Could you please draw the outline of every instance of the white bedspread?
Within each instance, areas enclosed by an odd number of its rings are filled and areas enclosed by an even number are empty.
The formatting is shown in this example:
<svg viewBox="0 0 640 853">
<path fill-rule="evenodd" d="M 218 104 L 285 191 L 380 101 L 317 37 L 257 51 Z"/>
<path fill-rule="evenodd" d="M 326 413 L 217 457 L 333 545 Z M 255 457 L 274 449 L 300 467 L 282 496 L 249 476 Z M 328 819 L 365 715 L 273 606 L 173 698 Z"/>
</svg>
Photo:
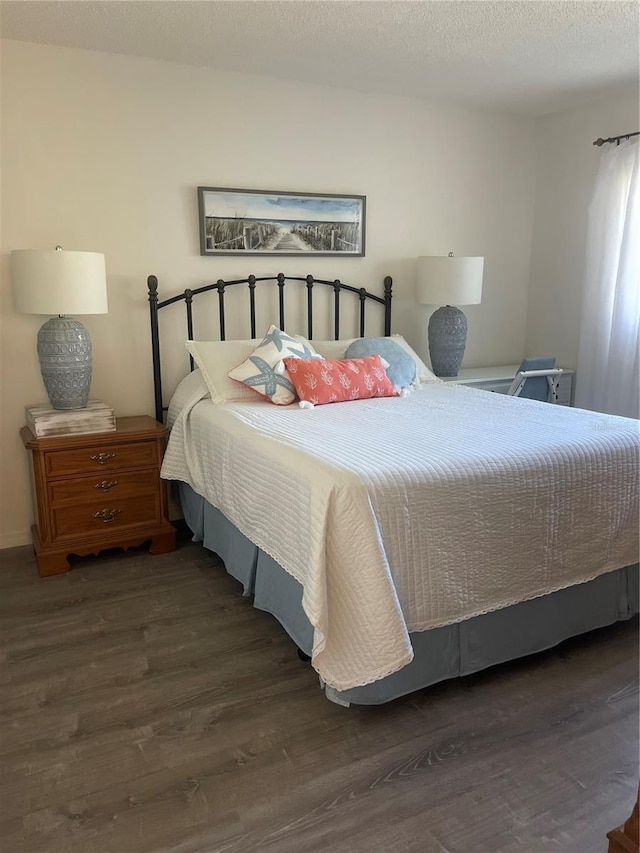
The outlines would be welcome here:
<svg viewBox="0 0 640 853">
<path fill-rule="evenodd" d="M 445 383 L 433 383 L 404 398 L 368 400 L 301 409 L 297 406 L 276 407 L 264 402 L 213 405 L 209 399 L 187 405 L 174 423 L 161 476 L 187 482 L 304 586 L 303 607 L 315 630 L 312 664 L 328 684 L 340 691 L 375 681 L 405 666 L 413 657 L 408 633 L 450 624 L 579 583 L 638 561 L 638 421 L 503 396 Z"/>
</svg>

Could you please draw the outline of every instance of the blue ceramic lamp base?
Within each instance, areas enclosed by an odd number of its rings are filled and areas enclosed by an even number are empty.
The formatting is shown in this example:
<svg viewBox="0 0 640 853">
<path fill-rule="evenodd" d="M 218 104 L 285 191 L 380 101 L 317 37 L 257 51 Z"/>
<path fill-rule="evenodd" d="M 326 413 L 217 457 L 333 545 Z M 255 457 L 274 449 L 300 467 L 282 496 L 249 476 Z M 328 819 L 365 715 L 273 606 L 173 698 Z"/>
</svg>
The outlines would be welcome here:
<svg viewBox="0 0 640 853">
<path fill-rule="evenodd" d="M 439 377 L 457 377 L 461 365 L 466 345 L 467 327 L 466 315 L 459 308 L 451 306 L 444 306 L 436 310 L 430 318 L 428 326 L 428 338 L 431 363 L 434 374 Z"/>
<path fill-rule="evenodd" d="M 78 321 L 68 317 L 60 316 L 49 319 L 38 331 L 37 346 L 42 376 L 53 409 L 65 410 L 83 408 L 87 405 L 92 374 L 92 347 L 88 330 Z"/>
</svg>

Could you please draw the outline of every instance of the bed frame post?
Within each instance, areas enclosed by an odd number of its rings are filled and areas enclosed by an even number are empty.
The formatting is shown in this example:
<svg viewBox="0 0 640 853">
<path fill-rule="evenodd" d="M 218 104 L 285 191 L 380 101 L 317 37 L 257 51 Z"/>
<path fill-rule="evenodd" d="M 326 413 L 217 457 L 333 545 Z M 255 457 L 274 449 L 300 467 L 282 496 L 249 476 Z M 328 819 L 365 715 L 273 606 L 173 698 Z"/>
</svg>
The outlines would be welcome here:
<svg viewBox="0 0 640 853">
<path fill-rule="evenodd" d="M 279 324 L 280 328 L 284 333 L 285 329 L 284 295 L 285 276 L 282 272 L 277 275 L 278 294 L 279 304 Z"/>
<path fill-rule="evenodd" d="M 219 298 L 219 318 L 220 340 L 225 342 L 226 338 L 225 315 L 225 307 L 224 298 L 226 282 L 221 279 L 218 279 L 216 285 Z"/>
<path fill-rule="evenodd" d="M 384 317 L 385 328 L 385 336 L 391 336 L 391 310 L 392 288 L 392 278 L 388 276 L 384 278 L 385 319 Z"/>
<path fill-rule="evenodd" d="M 255 340 L 256 334 L 256 320 L 255 295 L 256 279 L 254 275 L 249 275 L 248 279 L 248 283 L 250 298 L 250 318 L 251 338 Z"/>
<path fill-rule="evenodd" d="M 306 276 L 307 298 L 307 335 L 310 340 L 313 338 L 313 298 L 312 293 L 314 282 L 314 277 L 310 274 Z"/>
<path fill-rule="evenodd" d="M 148 288 L 148 296 L 150 312 L 151 337 L 152 341 L 152 357 L 154 381 L 155 415 L 157 421 L 163 423 L 162 394 L 162 390 L 160 356 L 158 318 L 158 281 L 156 276 L 150 275 L 147 280 Z"/>
<path fill-rule="evenodd" d="M 360 337 L 365 337 L 365 311 L 366 289 L 362 287 L 359 292 L 360 306 L 360 316 L 359 329 Z M 385 315 L 386 313 L 386 302 L 385 304 Z M 386 328 L 386 322 L 385 324 L 385 330 Z M 386 336 L 386 330 L 385 333 Z"/>
<path fill-rule="evenodd" d="M 340 333 L 340 295 L 341 283 L 339 279 L 335 279 L 333 284 L 334 290 L 334 339 L 339 341 Z"/>
</svg>

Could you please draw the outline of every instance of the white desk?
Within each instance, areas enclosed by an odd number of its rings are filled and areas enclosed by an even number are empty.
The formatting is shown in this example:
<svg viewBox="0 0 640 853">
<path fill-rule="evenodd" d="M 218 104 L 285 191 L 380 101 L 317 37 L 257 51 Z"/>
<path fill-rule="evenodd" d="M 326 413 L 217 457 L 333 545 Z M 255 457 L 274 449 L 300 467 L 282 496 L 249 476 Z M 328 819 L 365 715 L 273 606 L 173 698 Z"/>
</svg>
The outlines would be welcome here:
<svg viewBox="0 0 640 853">
<path fill-rule="evenodd" d="M 518 368 L 519 364 L 503 366 L 461 369 L 457 377 L 440 377 L 443 381 L 466 385 L 483 390 L 499 393 L 506 393 L 509 388 Z M 574 370 L 566 369 L 560 379 L 558 390 L 558 399 L 557 404 L 568 406 L 573 405 L 573 388 Z"/>
</svg>

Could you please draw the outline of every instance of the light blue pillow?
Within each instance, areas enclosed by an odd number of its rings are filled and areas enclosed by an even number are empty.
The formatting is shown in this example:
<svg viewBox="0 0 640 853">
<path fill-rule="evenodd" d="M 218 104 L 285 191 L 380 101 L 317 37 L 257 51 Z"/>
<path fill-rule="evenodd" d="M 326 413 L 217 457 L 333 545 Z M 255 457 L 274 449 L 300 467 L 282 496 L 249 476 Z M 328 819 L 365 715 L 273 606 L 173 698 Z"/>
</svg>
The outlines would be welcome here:
<svg viewBox="0 0 640 853">
<path fill-rule="evenodd" d="M 355 340 L 346 350 L 345 358 L 352 358 L 363 357 L 376 354 L 381 356 L 390 366 L 385 370 L 391 382 L 398 388 L 406 388 L 414 382 L 416 375 L 416 365 L 413 359 L 399 344 L 387 337 L 368 337 Z"/>
</svg>

